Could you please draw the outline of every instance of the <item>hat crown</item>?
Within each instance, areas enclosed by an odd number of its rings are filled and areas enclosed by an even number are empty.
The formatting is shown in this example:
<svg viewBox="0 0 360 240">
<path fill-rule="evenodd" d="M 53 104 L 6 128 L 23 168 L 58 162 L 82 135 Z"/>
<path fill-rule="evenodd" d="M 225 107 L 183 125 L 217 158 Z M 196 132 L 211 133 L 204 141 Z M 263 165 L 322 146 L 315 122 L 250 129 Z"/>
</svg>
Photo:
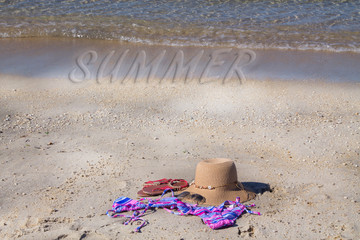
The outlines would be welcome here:
<svg viewBox="0 0 360 240">
<path fill-rule="evenodd" d="M 202 161 L 197 165 L 196 169 L 195 180 L 195 184 L 199 186 L 206 187 L 210 186 L 215 187 L 225 186 L 237 182 L 237 174 L 236 167 L 233 161 L 229 159 L 223 158 L 215 158 L 213 159 L 209 159 Z"/>
</svg>

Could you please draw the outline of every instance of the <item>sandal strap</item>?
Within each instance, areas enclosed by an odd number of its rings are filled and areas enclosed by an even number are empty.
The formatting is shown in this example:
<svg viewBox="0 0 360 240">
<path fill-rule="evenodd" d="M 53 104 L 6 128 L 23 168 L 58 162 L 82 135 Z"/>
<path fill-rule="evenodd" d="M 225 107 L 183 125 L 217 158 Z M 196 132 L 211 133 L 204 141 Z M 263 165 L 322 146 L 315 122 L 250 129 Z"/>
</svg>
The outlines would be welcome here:
<svg viewBox="0 0 360 240">
<path fill-rule="evenodd" d="M 175 188 L 181 187 L 179 188 L 181 189 L 189 186 L 188 182 L 186 180 L 182 179 L 173 179 L 169 182 L 169 186 Z M 184 183 L 184 185 L 178 186 L 173 186 L 173 183 L 177 183 L 175 182 L 180 182 Z"/>
<path fill-rule="evenodd" d="M 161 179 L 152 181 L 148 181 L 144 183 L 144 187 L 155 185 L 159 185 L 164 184 L 171 182 L 172 179 L 168 179 L 165 178 Z"/>
<path fill-rule="evenodd" d="M 161 190 L 171 189 L 175 189 L 167 185 L 163 187 L 161 187 L 155 188 L 151 190 L 153 192 Z"/>
<path fill-rule="evenodd" d="M 169 189 L 172 190 L 179 190 L 185 187 L 181 186 L 170 186 L 168 185 L 166 186 L 152 189 L 152 192 L 156 191 Z"/>
</svg>

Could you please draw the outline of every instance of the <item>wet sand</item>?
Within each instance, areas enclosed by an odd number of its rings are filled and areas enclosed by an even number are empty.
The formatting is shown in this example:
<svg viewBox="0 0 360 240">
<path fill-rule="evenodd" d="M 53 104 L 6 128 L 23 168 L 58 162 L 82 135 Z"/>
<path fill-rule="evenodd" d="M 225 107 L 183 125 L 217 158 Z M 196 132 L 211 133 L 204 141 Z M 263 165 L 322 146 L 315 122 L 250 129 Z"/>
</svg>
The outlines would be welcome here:
<svg viewBox="0 0 360 240">
<path fill-rule="evenodd" d="M 226 84 L 215 82 L 210 84 L 184 83 L 177 82 L 164 84 L 121 82 L 97 84 L 95 80 L 81 84 L 65 83 L 64 80 L 18 76 L 2 73 L 0 92 L 0 166 L 1 171 L 0 188 L 0 238 L 5 239 L 230 239 L 236 238 L 255 239 L 357 239 L 360 235 L 360 195 L 358 187 L 360 183 L 360 87 L 358 83 L 337 83 L 306 81 L 256 81 L 249 78 L 240 85 L 236 79 Z M 198 217 L 181 217 L 159 210 L 144 217 L 150 223 L 139 233 L 132 233 L 135 225 L 125 226 L 122 219 L 112 219 L 104 215 L 118 196 L 134 197 L 144 181 L 165 178 L 183 178 L 189 181 L 193 180 L 196 164 L 205 158 L 226 157 L 235 160 L 240 181 L 265 183 L 270 185 L 272 191 L 265 192 L 250 202 L 257 204 L 253 210 L 262 212 L 261 216 L 246 214 L 236 221 L 236 226 L 220 230 L 212 230 L 202 223 Z M 44 87 L 44 81 L 51 84 Z"/>
<path fill-rule="evenodd" d="M 358 66 L 360 61 L 360 53 L 344 52 L 306 51 L 263 49 L 243 49 L 214 47 L 182 47 L 134 44 L 100 40 L 41 38 L 27 38 L 23 39 L 0 39 L 0 74 L 8 76 L 23 77 L 27 79 L 23 86 L 27 88 L 32 87 L 36 89 L 43 87 L 64 87 L 73 86 L 73 83 L 101 83 L 118 82 L 122 83 L 139 82 L 163 83 L 167 82 L 188 83 L 192 82 L 206 84 L 214 82 L 226 84 L 232 79 L 243 84 L 247 79 L 266 80 L 301 81 L 348 82 L 359 83 L 360 70 Z M 36 86 L 31 84 L 31 78 L 37 79 Z M 39 84 L 40 78 L 44 81 Z M 53 81 L 48 81 L 49 77 Z"/>
</svg>

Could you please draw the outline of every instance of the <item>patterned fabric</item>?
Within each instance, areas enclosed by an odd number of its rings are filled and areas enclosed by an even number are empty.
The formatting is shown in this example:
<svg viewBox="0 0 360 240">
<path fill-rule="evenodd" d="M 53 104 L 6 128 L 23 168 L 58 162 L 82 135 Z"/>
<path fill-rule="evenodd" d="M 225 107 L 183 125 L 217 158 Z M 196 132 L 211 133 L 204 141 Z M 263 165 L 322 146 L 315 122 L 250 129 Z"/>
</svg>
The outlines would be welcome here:
<svg viewBox="0 0 360 240">
<path fill-rule="evenodd" d="M 163 196 L 167 190 L 165 190 L 161 197 L 155 200 L 143 198 L 138 201 L 125 197 L 121 197 L 115 200 L 113 204 L 112 209 L 107 212 L 107 215 L 111 217 L 125 217 L 130 219 L 123 224 L 127 225 L 129 223 L 136 221 L 142 221 L 142 224 L 134 230 L 140 233 L 140 229 L 148 223 L 140 217 L 144 215 L 147 210 L 151 208 L 162 208 L 171 213 L 178 215 L 194 215 L 200 217 L 206 225 L 213 229 L 223 228 L 234 225 L 235 221 L 245 212 L 260 215 L 260 213 L 251 211 L 248 208 L 256 206 L 254 204 L 250 205 L 244 205 L 240 203 L 240 198 L 237 198 L 236 201 L 226 201 L 218 206 L 203 207 L 192 204 L 185 203 L 176 198 L 172 191 L 172 197 L 163 198 Z M 126 211 L 134 211 L 133 216 L 117 214 Z M 140 208 L 144 210 L 139 212 Z"/>
</svg>

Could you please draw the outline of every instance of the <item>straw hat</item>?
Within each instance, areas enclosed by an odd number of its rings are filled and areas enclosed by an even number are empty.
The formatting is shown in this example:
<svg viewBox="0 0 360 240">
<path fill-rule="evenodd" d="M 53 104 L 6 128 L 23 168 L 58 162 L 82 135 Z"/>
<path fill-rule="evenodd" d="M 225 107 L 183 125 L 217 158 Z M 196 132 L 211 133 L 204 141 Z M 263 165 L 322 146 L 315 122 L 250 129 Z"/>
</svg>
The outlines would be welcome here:
<svg viewBox="0 0 360 240">
<path fill-rule="evenodd" d="M 237 175 L 236 167 L 233 161 L 229 159 L 221 158 L 215 158 L 213 159 L 209 159 L 199 162 L 196 168 L 195 181 L 185 190 L 193 194 L 199 194 L 205 198 L 205 204 L 215 206 L 220 204 L 227 200 L 235 201 L 236 197 L 240 197 L 240 202 L 245 202 L 254 198 L 255 198 L 256 194 L 252 192 L 248 191 L 243 188 L 242 184 L 238 182 Z"/>
</svg>

